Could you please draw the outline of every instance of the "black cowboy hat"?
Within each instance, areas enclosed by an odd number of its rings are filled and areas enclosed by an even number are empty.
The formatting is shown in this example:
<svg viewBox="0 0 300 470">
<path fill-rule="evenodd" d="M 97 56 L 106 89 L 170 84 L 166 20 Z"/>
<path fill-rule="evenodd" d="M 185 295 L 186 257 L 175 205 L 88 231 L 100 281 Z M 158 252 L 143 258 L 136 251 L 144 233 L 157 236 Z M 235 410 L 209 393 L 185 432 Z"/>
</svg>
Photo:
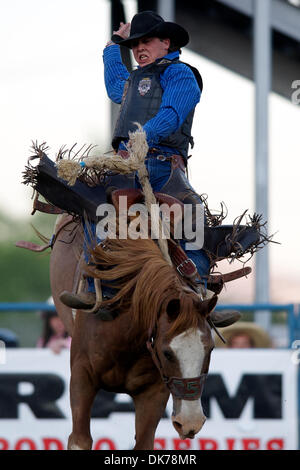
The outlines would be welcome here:
<svg viewBox="0 0 300 470">
<path fill-rule="evenodd" d="M 183 47 L 189 42 L 189 34 L 185 29 L 176 23 L 164 21 L 163 17 L 152 11 L 143 11 L 134 16 L 131 22 L 130 36 L 126 39 L 122 39 L 121 36 L 114 34 L 112 37 L 112 41 L 118 44 L 131 48 L 131 41 L 145 37 L 150 37 L 169 38 L 174 45 L 178 46 L 178 48 Z"/>
</svg>

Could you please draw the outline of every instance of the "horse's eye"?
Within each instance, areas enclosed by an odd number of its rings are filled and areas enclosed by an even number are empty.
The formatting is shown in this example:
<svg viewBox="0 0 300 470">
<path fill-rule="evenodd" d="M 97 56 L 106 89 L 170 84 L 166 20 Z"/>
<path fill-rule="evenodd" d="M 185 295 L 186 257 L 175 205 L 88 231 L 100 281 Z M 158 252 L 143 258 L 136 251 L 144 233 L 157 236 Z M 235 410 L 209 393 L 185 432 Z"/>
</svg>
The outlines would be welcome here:
<svg viewBox="0 0 300 470">
<path fill-rule="evenodd" d="M 169 350 L 165 350 L 163 353 L 165 357 L 168 361 L 174 361 L 174 357 L 172 353 Z"/>
</svg>

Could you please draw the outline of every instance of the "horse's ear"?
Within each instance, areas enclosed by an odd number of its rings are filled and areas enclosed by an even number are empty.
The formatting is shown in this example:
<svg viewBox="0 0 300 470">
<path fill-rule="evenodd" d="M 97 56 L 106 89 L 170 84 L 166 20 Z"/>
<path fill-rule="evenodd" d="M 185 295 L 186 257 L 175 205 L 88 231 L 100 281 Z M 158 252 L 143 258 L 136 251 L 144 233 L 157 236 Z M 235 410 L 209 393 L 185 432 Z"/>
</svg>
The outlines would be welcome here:
<svg viewBox="0 0 300 470">
<path fill-rule="evenodd" d="M 200 304 L 201 314 L 208 316 L 215 307 L 217 303 L 218 299 L 218 296 L 216 295 L 212 295 L 214 296 L 209 299 L 207 299 L 201 302 Z"/>
<path fill-rule="evenodd" d="M 169 301 L 166 310 L 166 312 L 170 320 L 174 320 L 179 315 L 180 311 L 180 302 L 179 298 L 176 298 Z"/>
</svg>

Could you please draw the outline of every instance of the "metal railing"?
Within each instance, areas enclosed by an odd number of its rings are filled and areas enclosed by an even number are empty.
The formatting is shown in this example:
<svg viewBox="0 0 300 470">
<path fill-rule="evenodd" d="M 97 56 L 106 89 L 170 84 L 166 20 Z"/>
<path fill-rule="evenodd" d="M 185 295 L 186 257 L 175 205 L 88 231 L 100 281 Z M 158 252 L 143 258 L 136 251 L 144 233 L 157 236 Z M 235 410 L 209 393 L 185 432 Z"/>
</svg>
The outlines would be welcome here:
<svg viewBox="0 0 300 470">
<path fill-rule="evenodd" d="M 289 340 L 288 346 L 291 347 L 294 341 L 300 339 L 300 304 L 261 304 L 255 303 L 253 304 L 225 304 L 217 305 L 216 310 L 231 309 L 237 310 L 241 312 L 248 312 L 263 311 L 263 310 L 275 312 L 281 312 L 283 311 L 287 313 L 287 324 Z M 42 310 L 49 310 L 54 311 L 56 306 L 43 302 L 0 302 L 0 312 L 30 312 Z"/>
<path fill-rule="evenodd" d="M 253 304 L 237 304 L 217 305 L 216 310 L 228 309 L 232 309 L 237 310 L 241 312 L 247 312 L 252 311 L 252 312 L 265 310 L 266 311 L 278 312 L 285 311 L 287 314 L 287 326 L 289 334 L 289 347 L 291 347 L 294 341 L 300 338 L 300 304 L 283 304 L 255 303 Z"/>
</svg>

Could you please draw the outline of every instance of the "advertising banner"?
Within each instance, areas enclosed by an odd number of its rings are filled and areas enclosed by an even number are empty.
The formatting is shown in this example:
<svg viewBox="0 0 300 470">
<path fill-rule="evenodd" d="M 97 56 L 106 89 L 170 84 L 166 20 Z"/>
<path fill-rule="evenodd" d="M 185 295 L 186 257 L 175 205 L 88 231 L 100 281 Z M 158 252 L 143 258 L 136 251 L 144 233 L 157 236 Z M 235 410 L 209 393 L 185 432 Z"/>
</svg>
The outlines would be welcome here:
<svg viewBox="0 0 300 470">
<path fill-rule="evenodd" d="M 202 397 L 202 405 L 207 418 L 205 425 L 194 439 L 180 440 L 171 423 L 172 403 L 170 399 L 164 416 L 156 430 L 155 449 L 178 450 L 293 450 L 298 448 L 297 365 L 291 358 L 291 350 L 253 350 L 243 349 L 213 351 L 210 369 Z M 71 432 L 71 411 L 69 401 L 69 350 L 57 355 L 46 349 L 6 349 L 5 360 L 0 363 L 0 450 L 66 450 L 68 437 Z M 93 450 L 131 450 L 134 445 L 134 409 L 132 401 L 127 395 L 100 391 L 97 396 L 92 410 L 91 431 L 93 439 Z"/>
</svg>

